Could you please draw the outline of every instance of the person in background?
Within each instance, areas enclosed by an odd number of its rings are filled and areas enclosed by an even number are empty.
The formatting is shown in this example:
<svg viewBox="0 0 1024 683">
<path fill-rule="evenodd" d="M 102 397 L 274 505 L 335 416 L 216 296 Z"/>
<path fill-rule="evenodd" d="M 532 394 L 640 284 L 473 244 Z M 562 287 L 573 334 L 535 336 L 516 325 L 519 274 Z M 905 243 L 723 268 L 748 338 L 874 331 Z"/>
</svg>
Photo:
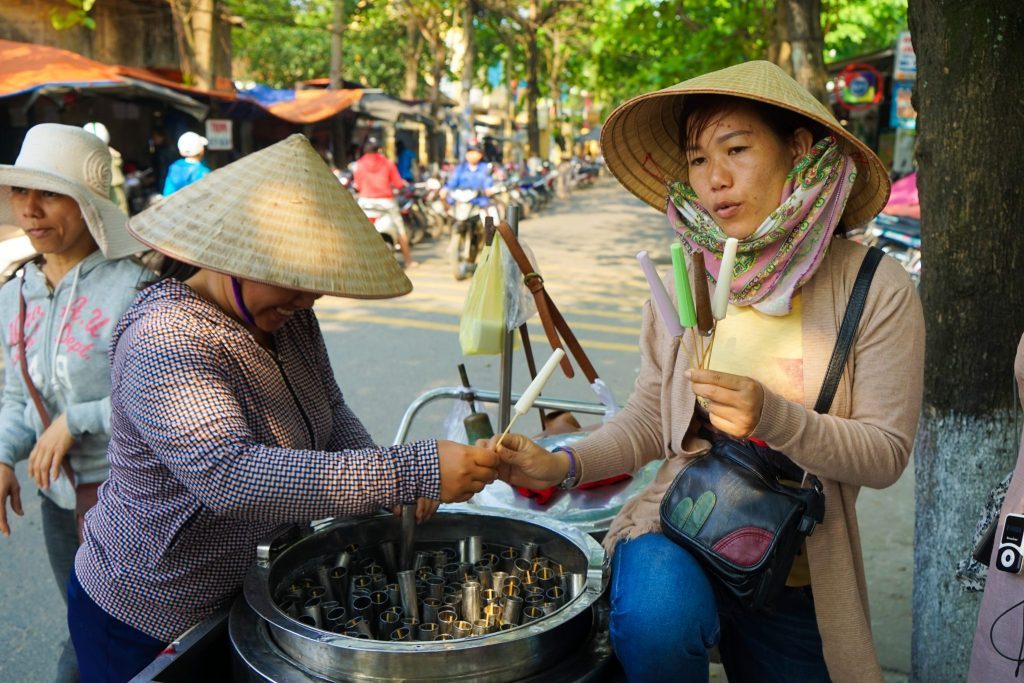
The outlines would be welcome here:
<svg viewBox="0 0 1024 683">
<path fill-rule="evenodd" d="M 208 175 L 211 171 L 202 160 L 208 143 L 207 139 L 193 132 L 189 131 L 180 136 L 178 143 L 178 150 L 181 158 L 169 166 L 162 194 L 166 197 Z"/>
<path fill-rule="evenodd" d="M 25 232 L 39 256 L 25 265 L 19 275 L 0 288 L 4 384 L 0 416 L 0 531 L 7 537 L 13 531 L 7 508 L 22 516 L 21 488 L 14 469 L 17 462 L 28 459 L 28 473 L 39 488 L 43 536 L 51 570 L 63 599 L 79 542 L 79 522 L 108 474 L 106 454 L 110 431 L 110 377 L 107 350 L 116 323 L 137 293 L 137 285 L 146 279 L 147 270 L 128 256 L 145 248 L 129 236 L 125 228 L 127 217 L 110 199 L 111 158 L 108 146 L 98 136 L 74 126 L 41 123 L 28 131 L 14 166 L 0 166 L 0 224 L 16 224 Z M 56 681 L 76 681 L 79 675 L 70 639 L 58 660 Z"/>
<path fill-rule="evenodd" d="M 122 156 L 117 150 L 110 145 L 110 137 L 109 132 L 105 125 L 99 122 L 91 122 L 84 125 L 83 129 L 99 137 L 107 146 L 112 158 L 111 175 L 111 199 L 125 214 L 129 213 L 128 203 L 125 188 L 125 180 Z"/>
<path fill-rule="evenodd" d="M 416 161 L 416 153 L 402 141 L 400 139 L 396 144 L 396 165 L 400 176 L 406 181 L 410 183 L 415 182 L 415 173 L 414 169 Z"/>
<path fill-rule="evenodd" d="M 500 219 L 493 207 L 490 197 L 493 184 L 492 170 L 490 164 L 483 161 L 483 154 L 482 147 L 479 141 L 472 138 L 468 143 L 464 155 L 464 161 L 457 165 L 452 172 L 440 193 L 442 198 L 446 199 L 449 204 L 454 204 L 454 200 L 448 196 L 452 190 L 473 190 L 478 193 L 471 203 L 480 207 L 483 211 L 493 216 L 496 221 Z"/>
<path fill-rule="evenodd" d="M 395 228 L 397 241 L 404 260 L 405 268 L 412 268 L 418 265 L 412 258 L 409 238 L 399 206 L 395 196 L 395 191 L 406 187 L 407 183 L 400 175 L 396 166 L 380 152 L 380 143 L 377 138 L 371 137 L 366 140 L 363 154 L 355 163 L 353 169 L 353 184 L 359 195 L 358 204 L 363 210 L 385 213 L 389 216 Z"/>
<path fill-rule="evenodd" d="M 130 220 L 133 235 L 168 258 L 162 279 L 142 291 L 117 325 L 112 343 L 110 478 L 86 520 L 83 541 L 69 585 L 69 625 L 85 681 L 127 681 L 177 637 L 235 598 L 254 559 L 257 544 L 281 524 L 368 514 L 409 501 L 417 501 L 420 521 L 432 514 L 439 502 L 464 501 L 495 479 L 497 458 L 493 451 L 435 439 L 378 447 L 347 404 L 335 377 L 312 304 L 323 295 L 359 298 L 390 298 L 408 293 L 413 287 L 361 210 L 304 137 L 295 135 L 220 169 Z M 210 204 L 209 196 L 231 196 L 233 200 Z M 358 343 L 374 343 L 363 330 Z"/>
</svg>

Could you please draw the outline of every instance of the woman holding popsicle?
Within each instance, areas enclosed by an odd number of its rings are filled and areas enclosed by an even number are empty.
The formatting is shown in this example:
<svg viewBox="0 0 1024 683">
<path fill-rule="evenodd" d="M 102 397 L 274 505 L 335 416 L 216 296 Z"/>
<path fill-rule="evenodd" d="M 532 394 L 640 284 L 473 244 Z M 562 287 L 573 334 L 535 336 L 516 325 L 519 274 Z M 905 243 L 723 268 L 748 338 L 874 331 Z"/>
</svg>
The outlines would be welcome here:
<svg viewBox="0 0 1024 683">
<path fill-rule="evenodd" d="M 916 431 L 922 391 L 924 327 L 919 298 L 899 264 L 884 258 L 873 278 L 847 363 L 828 415 L 813 409 L 866 248 L 841 238 L 843 231 L 866 222 L 884 206 L 890 187 L 885 167 L 871 150 L 841 127 L 829 111 L 775 65 L 751 61 L 629 100 L 612 114 L 603 127 L 602 144 L 608 167 L 627 189 L 667 216 L 677 242 L 673 246 L 676 275 L 665 291 L 645 252 L 638 256 L 652 284 L 652 298 L 643 309 L 640 374 L 626 409 L 592 435 L 553 456 L 518 434 L 507 435 L 499 449 L 505 480 L 524 486 L 574 485 L 636 470 L 655 458 L 664 460 L 654 483 L 624 506 L 603 542 L 612 556 L 611 633 L 614 649 L 631 681 L 706 681 L 709 648 L 717 644 L 730 681 L 882 681 L 881 669 L 872 643 L 855 505 L 860 486 L 883 488 L 897 481 L 907 463 Z M 718 439 L 757 440 L 821 480 L 825 495 L 825 519 L 805 543 L 770 614 L 742 610 L 722 597 L 691 554 L 662 534 L 658 507 L 674 478 Z"/>
</svg>

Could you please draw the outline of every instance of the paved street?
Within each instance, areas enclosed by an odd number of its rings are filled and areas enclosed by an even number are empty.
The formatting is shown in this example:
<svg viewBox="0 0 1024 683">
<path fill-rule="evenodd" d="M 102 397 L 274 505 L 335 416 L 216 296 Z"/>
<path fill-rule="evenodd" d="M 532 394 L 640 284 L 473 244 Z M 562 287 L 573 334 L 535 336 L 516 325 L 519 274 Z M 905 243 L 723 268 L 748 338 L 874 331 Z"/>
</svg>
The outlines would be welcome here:
<svg viewBox="0 0 1024 683">
<path fill-rule="evenodd" d="M 541 215 L 522 222 L 520 233 L 535 253 L 548 288 L 601 375 L 622 403 L 627 399 L 639 366 L 637 339 L 640 307 L 648 293 L 634 254 L 646 248 L 663 271 L 667 268 L 670 239 L 663 219 L 604 176 L 594 188 L 575 192 L 569 202 L 555 203 Z M 458 341 L 458 318 L 469 283 L 452 279 L 442 244 L 423 243 L 414 249 L 421 266 L 408 272 L 415 285 L 414 293 L 394 301 L 320 300 L 317 309 L 337 377 L 348 401 L 379 443 L 391 443 L 403 412 L 412 400 L 433 387 L 458 385 L 457 364 L 464 361 L 475 387 L 498 389 L 498 360 L 494 357 L 461 357 Z M 15 519 L 11 539 L 0 538 L 0 600 L 5 612 L 0 624 L 0 681 L 49 681 L 64 632 L 63 606 L 51 579 L 41 537 L 37 495 L 22 466 L 18 469 L 27 516 Z M 887 492 L 864 491 L 859 506 L 876 641 L 890 681 L 904 680 L 909 667 L 913 501 L 912 467 L 900 482 Z M 409 438 L 440 436 L 451 403 L 437 402 L 420 413 Z M 556 397 L 595 400 L 581 374 L 571 381 L 556 375 L 545 393 Z M 539 322 L 530 325 L 536 353 L 542 361 L 548 354 Z M 525 388 L 528 380 L 521 353 L 516 358 L 514 387 Z M 516 425 L 525 432 L 537 431 L 536 419 L 532 423 Z"/>
</svg>

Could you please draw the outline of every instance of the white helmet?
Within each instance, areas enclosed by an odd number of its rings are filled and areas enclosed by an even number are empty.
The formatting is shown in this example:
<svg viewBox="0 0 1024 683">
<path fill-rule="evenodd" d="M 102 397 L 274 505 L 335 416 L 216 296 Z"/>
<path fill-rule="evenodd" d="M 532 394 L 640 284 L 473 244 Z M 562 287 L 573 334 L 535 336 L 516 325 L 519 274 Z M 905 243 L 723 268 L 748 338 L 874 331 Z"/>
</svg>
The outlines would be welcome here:
<svg viewBox="0 0 1024 683">
<path fill-rule="evenodd" d="M 180 136 L 177 143 L 179 154 L 184 157 L 189 157 L 198 155 L 205 149 L 208 144 L 208 140 L 204 137 L 190 131 Z"/>
<path fill-rule="evenodd" d="M 84 130 L 100 138 L 105 144 L 110 145 L 110 136 L 108 130 L 105 125 L 99 122 L 89 122 L 82 126 Z"/>
</svg>

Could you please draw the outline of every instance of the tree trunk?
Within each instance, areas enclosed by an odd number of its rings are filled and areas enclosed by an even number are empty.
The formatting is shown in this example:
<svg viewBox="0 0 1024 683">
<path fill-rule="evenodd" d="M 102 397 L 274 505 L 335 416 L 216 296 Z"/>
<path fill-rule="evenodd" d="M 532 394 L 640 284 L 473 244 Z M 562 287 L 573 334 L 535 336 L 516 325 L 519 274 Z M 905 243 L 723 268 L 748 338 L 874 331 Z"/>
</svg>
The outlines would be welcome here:
<svg viewBox="0 0 1024 683">
<path fill-rule="evenodd" d="M 776 2 L 774 6 L 774 14 L 771 33 L 771 41 L 768 47 L 768 60 L 778 65 L 789 75 L 793 76 L 792 49 L 790 39 L 788 13 L 788 2 Z"/>
<path fill-rule="evenodd" d="M 795 79 L 815 96 L 819 101 L 827 102 L 827 95 L 825 85 L 827 78 L 823 62 L 823 52 L 824 44 L 820 18 L 821 0 L 785 0 L 787 5 L 787 25 L 791 50 L 792 73 Z"/>
<path fill-rule="evenodd" d="M 531 156 L 540 156 L 540 134 L 537 114 L 538 94 L 538 71 L 539 51 L 536 31 L 527 37 L 526 49 L 527 59 L 527 103 L 528 125 L 528 138 Z"/>
<path fill-rule="evenodd" d="M 988 491 L 1012 468 L 1017 437 L 1012 383 L 1014 354 L 1024 323 L 1024 241 L 1018 236 L 1024 202 L 1019 183 L 1024 174 L 1024 130 L 1019 123 L 1019 89 L 1012 86 L 1024 71 L 1024 53 L 1016 42 L 1024 32 L 1024 11 L 1018 0 L 993 0 L 983 8 L 957 0 L 911 0 L 908 16 L 919 63 L 913 102 L 919 114 L 917 151 L 925 260 L 922 289 L 927 332 L 924 410 L 915 452 L 916 517 L 914 555 L 912 681 L 937 682 L 966 680 L 979 596 L 961 592 L 952 576 L 958 560 L 969 555 L 972 534 Z"/>
<path fill-rule="evenodd" d="M 417 87 L 419 79 L 419 65 L 423 42 L 420 35 L 420 30 L 417 19 L 413 14 L 407 18 L 406 31 L 407 40 L 406 42 L 403 99 L 415 99 L 417 94 Z"/>
<path fill-rule="evenodd" d="M 467 141 L 474 135 L 473 122 L 473 106 L 471 100 L 471 93 L 473 84 L 475 47 L 474 34 L 474 21 L 476 6 L 474 0 L 466 0 L 463 11 L 463 29 L 464 51 L 461 80 L 462 118 L 462 139 L 459 144 L 464 150 Z"/>
<path fill-rule="evenodd" d="M 194 76 L 196 86 L 206 89 L 212 89 L 215 81 L 213 29 L 215 4 L 215 0 L 195 0 L 192 5 L 191 16 L 191 23 L 194 42 L 195 71 Z"/>
<path fill-rule="evenodd" d="M 329 89 L 337 90 L 342 88 L 342 62 L 343 36 L 345 25 L 345 13 L 344 0 L 334 0 L 333 7 L 333 15 L 331 27 L 331 56 L 329 78 Z"/>
<path fill-rule="evenodd" d="M 432 84 L 430 95 L 430 115 L 432 120 L 440 124 L 439 128 L 435 129 L 433 137 L 434 143 L 432 147 L 432 161 L 439 163 L 444 162 L 445 150 L 445 142 L 437 133 L 443 129 L 443 125 L 439 120 L 441 91 L 440 86 L 446 59 L 446 45 L 439 36 L 433 46 Z"/>
</svg>

